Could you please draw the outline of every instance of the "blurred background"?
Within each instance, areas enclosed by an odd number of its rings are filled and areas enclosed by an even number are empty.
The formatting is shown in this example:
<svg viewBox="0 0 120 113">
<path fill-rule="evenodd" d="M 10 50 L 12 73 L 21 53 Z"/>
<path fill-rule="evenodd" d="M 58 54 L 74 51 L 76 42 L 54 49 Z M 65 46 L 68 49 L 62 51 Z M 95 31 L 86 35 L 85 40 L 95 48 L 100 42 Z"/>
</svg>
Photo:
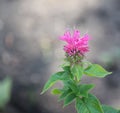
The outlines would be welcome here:
<svg viewBox="0 0 120 113">
<path fill-rule="evenodd" d="M 63 42 L 59 41 L 58 38 L 60 36 L 64 33 L 66 29 L 73 29 L 77 28 L 81 30 L 81 35 L 88 33 L 92 38 L 90 45 L 91 51 L 87 54 L 86 58 L 92 62 L 100 64 L 108 70 L 114 72 L 107 77 L 103 79 L 96 79 L 84 77 L 82 82 L 89 83 L 95 83 L 96 85 L 95 89 L 92 91 L 100 100 L 103 104 L 107 104 L 120 109 L 120 44 L 120 0 L 0 0 L 0 108 L 2 113 L 64 113 L 68 112 L 71 113 L 76 112 L 72 105 L 63 109 L 62 104 L 57 102 L 57 97 L 51 95 L 49 91 L 43 95 L 39 95 L 42 89 L 49 76 L 59 70 L 59 65 L 63 63 L 64 54 L 63 47 Z M 59 87 L 62 84 L 58 84 Z"/>
</svg>

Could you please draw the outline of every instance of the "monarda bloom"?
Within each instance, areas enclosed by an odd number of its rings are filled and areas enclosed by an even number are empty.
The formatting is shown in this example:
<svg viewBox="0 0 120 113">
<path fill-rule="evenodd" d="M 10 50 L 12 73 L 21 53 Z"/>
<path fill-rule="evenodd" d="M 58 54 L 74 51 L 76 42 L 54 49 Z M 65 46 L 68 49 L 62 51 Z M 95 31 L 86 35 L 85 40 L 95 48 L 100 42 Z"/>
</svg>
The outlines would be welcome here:
<svg viewBox="0 0 120 113">
<path fill-rule="evenodd" d="M 72 57 L 72 56 L 75 57 L 75 56 L 79 57 L 83 57 L 85 53 L 89 51 L 89 49 L 88 42 L 90 38 L 86 33 L 84 36 L 80 37 L 80 31 L 78 30 L 74 30 L 73 34 L 72 34 L 68 31 L 66 31 L 64 35 L 60 37 L 60 40 L 62 40 L 68 43 L 64 46 L 64 51 L 66 52 L 67 56 Z"/>
</svg>

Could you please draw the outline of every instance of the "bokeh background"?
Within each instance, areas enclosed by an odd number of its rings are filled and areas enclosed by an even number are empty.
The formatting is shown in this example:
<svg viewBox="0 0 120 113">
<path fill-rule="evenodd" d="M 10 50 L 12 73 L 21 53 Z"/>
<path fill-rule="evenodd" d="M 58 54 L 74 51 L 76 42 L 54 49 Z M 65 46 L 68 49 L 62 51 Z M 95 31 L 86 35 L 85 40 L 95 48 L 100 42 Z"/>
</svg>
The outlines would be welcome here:
<svg viewBox="0 0 120 113">
<path fill-rule="evenodd" d="M 0 81 L 4 80 L 7 76 L 11 77 L 12 81 L 13 81 L 11 93 L 10 100 L 7 104 L 2 112 L 11 113 L 67 113 L 65 112 L 73 113 L 77 113 L 72 105 L 63 109 L 62 106 L 63 103 L 57 103 L 57 97 L 52 96 L 49 91 L 45 95 L 40 95 L 41 90 L 51 74 L 59 70 L 59 65 L 62 64 L 64 56 L 63 47 L 63 42 L 59 41 L 58 37 L 62 35 L 66 29 L 72 29 L 79 28 L 82 34 L 87 33 L 93 38 L 90 42 L 91 51 L 85 56 L 92 62 L 101 64 L 103 66 L 108 70 L 113 72 L 111 75 L 103 79 L 88 78 L 84 77 L 83 82 L 91 83 L 95 83 L 96 85 L 95 89 L 92 91 L 100 100 L 103 104 L 107 104 L 112 106 L 116 108 L 120 108 L 120 43 L 120 0 L 0 0 Z M 62 84 L 56 84 L 59 86 Z"/>
</svg>

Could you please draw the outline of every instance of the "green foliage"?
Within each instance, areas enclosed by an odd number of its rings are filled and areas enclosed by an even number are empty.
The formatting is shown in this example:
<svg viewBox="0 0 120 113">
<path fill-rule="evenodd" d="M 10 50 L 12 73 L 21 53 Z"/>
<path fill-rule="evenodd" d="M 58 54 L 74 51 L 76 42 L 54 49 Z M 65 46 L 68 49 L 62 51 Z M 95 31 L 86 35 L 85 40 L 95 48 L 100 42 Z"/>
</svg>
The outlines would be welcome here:
<svg viewBox="0 0 120 113">
<path fill-rule="evenodd" d="M 71 73 L 75 76 L 76 76 L 78 82 L 80 80 L 83 75 L 83 67 L 78 64 L 74 64 L 71 68 Z"/>
<path fill-rule="evenodd" d="M 87 97 L 88 96 L 88 92 L 94 87 L 94 84 L 78 84 L 71 80 L 70 80 L 66 83 L 68 83 L 67 86 L 71 89 L 74 94 L 76 94 L 76 96 L 80 96 Z"/>
<path fill-rule="evenodd" d="M 120 111 L 117 110 L 109 106 L 104 105 L 102 106 L 104 113 L 120 113 Z"/>
<path fill-rule="evenodd" d="M 62 67 L 64 71 L 69 72 L 70 72 L 70 66 L 64 66 Z"/>
<path fill-rule="evenodd" d="M 53 89 L 51 93 L 55 95 L 58 95 L 62 93 L 63 92 L 59 89 Z"/>
<path fill-rule="evenodd" d="M 71 93 L 67 96 L 66 97 L 64 101 L 64 107 L 70 104 L 76 97 L 77 96 L 73 93 Z"/>
<path fill-rule="evenodd" d="M 72 62 L 62 65 L 62 67 L 63 71 L 59 72 L 56 73 L 51 76 L 45 85 L 43 89 L 42 94 L 48 90 L 50 88 L 58 81 L 62 81 L 63 85 L 64 86 L 60 89 L 56 88 L 52 90 L 52 94 L 56 95 L 60 96 L 59 97 L 58 101 L 64 101 L 64 107 L 75 101 L 75 106 L 78 113 L 119 113 L 120 111 L 118 111 L 110 107 L 106 106 L 102 106 L 99 101 L 94 95 L 90 94 L 90 90 L 96 85 L 92 84 L 81 84 L 80 82 L 84 74 L 89 76 L 92 77 L 97 77 L 101 78 L 106 76 L 109 74 L 111 74 L 111 72 L 106 71 L 104 68 L 97 64 L 93 64 L 89 62 L 83 63 L 85 62 L 77 62 L 75 61 L 74 63 L 70 64 Z"/>
<path fill-rule="evenodd" d="M 0 81 L 0 109 L 3 109 L 10 99 L 11 92 L 12 82 L 10 78 L 8 78 L 4 79 L 1 83 Z"/>
<path fill-rule="evenodd" d="M 70 77 L 73 79 L 74 77 L 72 73 L 71 74 L 70 66 L 64 66 L 62 67 L 63 69 L 69 76 Z"/>
<path fill-rule="evenodd" d="M 107 71 L 104 69 L 104 68 L 97 64 L 92 64 L 88 66 L 84 71 L 85 74 L 89 76 L 97 77 L 101 78 L 106 76 L 112 73 Z"/>
<path fill-rule="evenodd" d="M 59 101 L 63 100 L 65 97 L 71 93 L 72 93 L 72 90 L 68 88 L 66 90 L 65 88 L 59 98 Z"/>
<path fill-rule="evenodd" d="M 72 91 L 73 92 L 76 94 L 78 93 L 78 88 L 77 83 L 72 80 L 67 81 L 67 84 L 66 84 Z"/>
<path fill-rule="evenodd" d="M 78 113 L 104 113 L 100 104 L 100 103 L 96 97 L 90 94 L 89 93 L 88 98 L 82 97 L 84 98 L 77 98 L 76 101 L 76 108 Z"/>
<path fill-rule="evenodd" d="M 51 87 L 59 80 L 64 80 L 68 79 L 68 78 L 65 72 L 63 70 L 62 72 L 58 72 L 52 75 L 46 83 L 41 94 L 43 94 L 45 92 Z"/>
<path fill-rule="evenodd" d="M 78 94 L 76 95 L 84 97 L 88 97 L 88 94 L 91 89 L 94 88 L 94 84 L 80 84 L 78 87 Z"/>
</svg>

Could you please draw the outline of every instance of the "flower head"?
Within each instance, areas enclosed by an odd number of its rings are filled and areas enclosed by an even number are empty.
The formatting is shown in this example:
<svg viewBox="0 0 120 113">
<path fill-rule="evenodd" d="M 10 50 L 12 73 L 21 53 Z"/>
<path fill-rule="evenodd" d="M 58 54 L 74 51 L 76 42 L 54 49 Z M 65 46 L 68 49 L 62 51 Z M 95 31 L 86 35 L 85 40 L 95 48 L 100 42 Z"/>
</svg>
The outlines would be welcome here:
<svg viewBox="0 0 120 113">
<path fill-rule="evenodd" d="M 73 33 L 73 35 L 68 31 L 66 31 L 64 35 L 60 37 L 60 40 L 62 40 L 68 43 L 64 46 L 64 51 L 66 52 L 68 56 L 77 56 L 75 55 L 80 56 L 84 56 L 85 53 L 89 51 L 88 42 L 90 38 L 86 33 L 83 37 L 80 37 L 80 33 L 79 30 L 75 30 Z"/>
</svg>

